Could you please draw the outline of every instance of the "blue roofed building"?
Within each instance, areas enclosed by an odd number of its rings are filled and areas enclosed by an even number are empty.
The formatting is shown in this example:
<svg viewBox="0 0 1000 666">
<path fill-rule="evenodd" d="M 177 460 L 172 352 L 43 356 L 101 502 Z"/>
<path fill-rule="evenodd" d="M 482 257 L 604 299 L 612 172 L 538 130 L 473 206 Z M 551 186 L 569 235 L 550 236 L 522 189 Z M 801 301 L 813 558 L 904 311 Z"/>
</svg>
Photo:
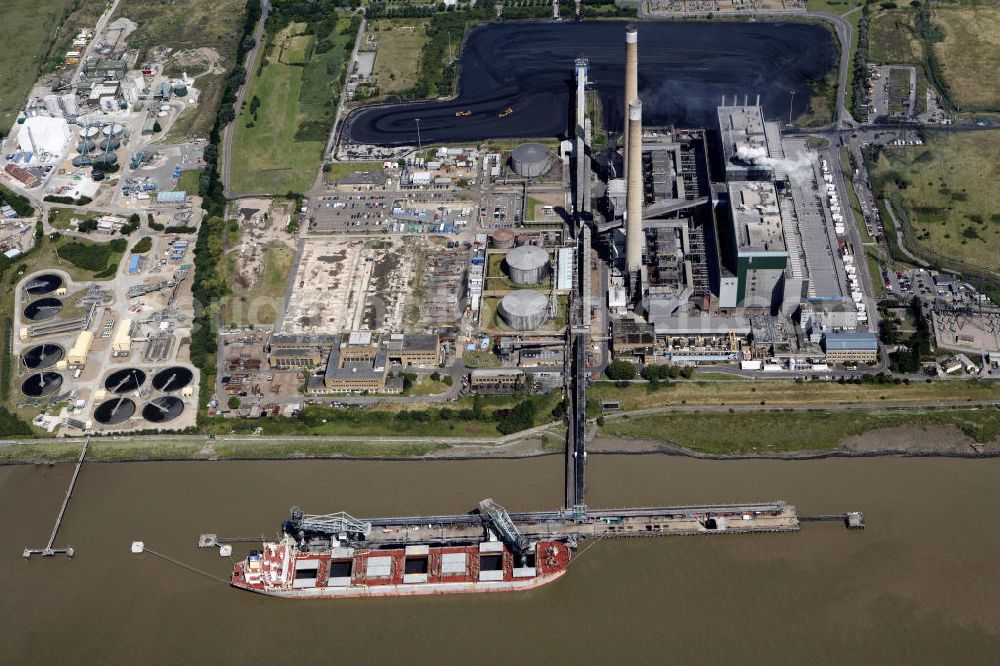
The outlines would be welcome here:
<svg viewBox="0 0 1000 666">
<path fill-rule="evenodd" d="M 861 362 L 866 363 L 875 363 L 878 359 L 878 340 L 875 333 L 865 332 L 832 332 L 826 334 L 824 341 L 827 363 Z"/>
</svg>

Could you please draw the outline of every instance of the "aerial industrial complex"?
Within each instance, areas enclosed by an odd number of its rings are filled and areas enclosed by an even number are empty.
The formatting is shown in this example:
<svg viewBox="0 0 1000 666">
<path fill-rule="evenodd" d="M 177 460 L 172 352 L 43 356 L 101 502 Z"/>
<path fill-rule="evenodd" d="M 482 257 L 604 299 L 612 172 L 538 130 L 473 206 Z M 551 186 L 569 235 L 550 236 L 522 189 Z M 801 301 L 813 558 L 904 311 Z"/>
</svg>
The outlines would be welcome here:
<svg viewBox="0 0 1000 666">
<path fill-rule="evenodd" d="M 373 404 L 381 400 L 456 400 L 463 395 L 570 391 L 574 367 L 595 380 L 616 360 L 636 365 L 711 366 L 738 376 L 800 377 L 879 372 L 887 363 L 878 338 L 877 281 L 857 232 L 839 151 L 814 144 L 766 117 L 759 96 L 737 91 L 721 96 L 709 127 L 648 125 L 650 102 L 639 99 L 640 45 L 636 26 L 625 26 L 622 127 L 604 127 L 586 57 L 573 62 L 572 128 L 564 139 L 423 147 L 416 118 L 416 146 L 357 146 L 334 126 L 324 168 L 310 192 L 288 198 L 254 195 L 231 201 L 224 264 L 240 297 L 219 309 L 217 374 L 211 394 L 198 396 L 199 369 L 190 363 L 192 246 L 201 221 L 198 197 L 177 187 L 184 171 L 204 166 L 200 142 L 167 144 L 163 134 L 198 102 L 197 79 L 177 74 L 169 48 L 139 53 L 126 45 L 133 23 L 120 18 L 95 35 L 86 32 L 62 75 L 36 88 L 5 144 L 3 178 L 14 190 L 74 208 L 48 215 L 47 231 L 77 236 L 95 229 L 102 240 L 132 225 L 151 235 L 150 247 L 123 253 L 110 281 L 78 280 L 63 270 L 34 271 L 19 280 L 11 353 L 22 359 L 17 376 L 24 405 L 39 410 L 35 424 L 63 434 L 192 426 L 199 403 L 213 416 L 297 415 L 308 403 Z M 983 356 L 975 370 L 988 373 L 1000 355 L 982 355 L 996 346 L 992 305 L 935 272 L 934 330 L 946 349 Z M 1 242 L 10 259 L 31 248 L 30 222 L 8 212 Z M 517 112 L 510 106 L 497 108 L 498 123 Z M 950 364 L 927 370 L 947 375 Z"/>
</svg>

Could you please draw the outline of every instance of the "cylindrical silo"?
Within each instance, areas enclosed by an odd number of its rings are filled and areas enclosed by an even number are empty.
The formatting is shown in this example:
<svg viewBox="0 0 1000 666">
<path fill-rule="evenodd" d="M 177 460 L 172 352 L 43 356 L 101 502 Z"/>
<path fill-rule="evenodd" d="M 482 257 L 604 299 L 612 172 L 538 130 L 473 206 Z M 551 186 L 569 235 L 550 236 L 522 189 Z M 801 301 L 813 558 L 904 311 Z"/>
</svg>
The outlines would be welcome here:
<svg viewBox="0 0 1000 666">
<path fill-rule="evenodd" d="M 505 295 L 500 304 L 498 311 L 504 322 L 514 330 L 523 331 L 536 330 L 548 319 L 548 299 L 544 294 L 533 290 L 516 290 Z"/>
<path fill-rule="evenodd" d="M 494 248 L 503 249 L 509 249 L 514 247 L 514 234 L 510 231 L 506 229 L 500 229 L 491 236 L 492 242 Z"/>
<path fill-rule="evenodd" d="M 510 277 L 514 283 L 524 285 L 532 285 L 541 283 L 548 274 L 549 262 L 549 256 L 547 251 L 540 247 L 531 245 L 525 245 L 515 248 L 508 252 L 505 259 Z"/>
</svg>

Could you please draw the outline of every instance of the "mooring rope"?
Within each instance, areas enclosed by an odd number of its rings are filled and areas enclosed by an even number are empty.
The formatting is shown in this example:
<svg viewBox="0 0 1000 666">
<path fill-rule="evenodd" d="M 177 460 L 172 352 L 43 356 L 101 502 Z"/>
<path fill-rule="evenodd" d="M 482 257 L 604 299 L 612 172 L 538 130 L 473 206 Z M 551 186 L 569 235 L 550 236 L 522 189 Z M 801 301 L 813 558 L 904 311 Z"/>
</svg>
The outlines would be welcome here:
<svg viewBox="0 0 1000 666">
<path fill-rule="evenodd" d="M 572 557 L 567 565 L 567 568 L 582 557 L 586 552 L 611 532 L 609 525 L 606 530 L 598 537 L 590 543 L 578 554 Z"/>
<path fill-rule="evenodd" d="M 143 552 L 148 552 L 168 562 L 172 563 L 188 570 L 206 577 L 218 582 L 221 582 L 228 585 L 230 581 L 222 578 L 215 575 L 182 562 L 171 557 L 155 551 L 147 547 L 145 547 Z"/>
</svg>

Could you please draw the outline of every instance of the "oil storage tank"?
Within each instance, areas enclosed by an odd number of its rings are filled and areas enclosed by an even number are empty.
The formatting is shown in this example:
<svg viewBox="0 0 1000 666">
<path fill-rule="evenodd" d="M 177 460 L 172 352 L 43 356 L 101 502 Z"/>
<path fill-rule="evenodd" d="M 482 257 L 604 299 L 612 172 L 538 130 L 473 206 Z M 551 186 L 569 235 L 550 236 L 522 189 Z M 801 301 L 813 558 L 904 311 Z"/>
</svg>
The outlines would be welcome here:
<svg viewBox="0 0 1000 666">
<path fill-rule="evenodd" d="M 547 251 L 540 247 L 531 245 L 524 245 L 513 249 L 506 254 L 505 260 L 510 278 L 515 283 L 521 285 L 533 285 L 541 283 L 548 274 L 549 262 L 549 256 Z"/>
<path fill-rule="evenodd" d="M 499 229 L 491 237 L 493 247 L 500 249 L 509 249 L 514 247 L 514 234 L 510 231 L 506 229 Z"/>
<path fill-rule="evenodd" d="M 505 295 L 500 304 L 498 311 L 504 322 L 513 329 L 519 331 L 527 331 L 534 330 L 541 326 L 548 318 L 548 300 L 545 295 L 540 292 L 532 290 L 516 290 Z"/>
<path fill-rule="evenodd" d="M 515 173 L 524 177 L 538 177 L 548 172 L 551 166 L 551 152 L 548 147 L 537 143 L 525 143 L 518 146 L 511 152 L 510 164 Z"/>
</svg>

